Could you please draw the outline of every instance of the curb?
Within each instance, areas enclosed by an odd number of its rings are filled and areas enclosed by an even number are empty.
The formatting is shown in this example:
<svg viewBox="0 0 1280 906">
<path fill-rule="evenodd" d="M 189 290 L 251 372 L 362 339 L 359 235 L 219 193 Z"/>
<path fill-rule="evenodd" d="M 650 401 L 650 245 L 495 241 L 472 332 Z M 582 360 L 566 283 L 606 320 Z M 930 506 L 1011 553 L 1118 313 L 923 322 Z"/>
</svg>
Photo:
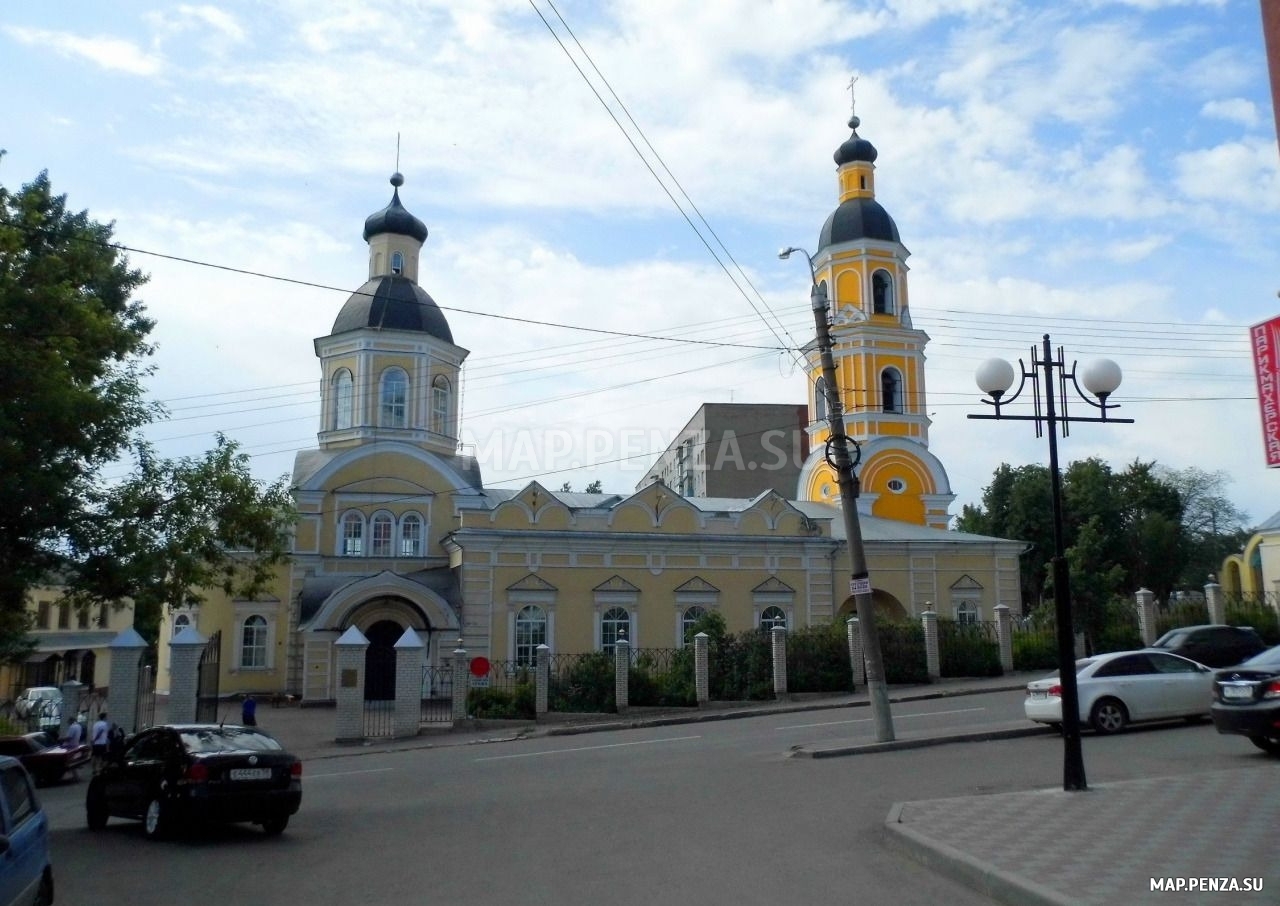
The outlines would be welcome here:
<svg viewBox="0 0 1280 906">
<path fill-rule="evenodd" d="M 961 883 L 1000 902 L 1016 906 L 1077 906 L 1079 901 L 1036 883 L 1006 872 L 989 863 L 969 855 L 947 844 L 934 841 L 902 823 L 901 813 L 908 803 L 894 803 L 885 821 L 883 842 L 890 848 L 900 851 L 927 868 Z"/>
<path fill-rule="evenodd" d="M 953 743 L 978 742 L 1055 734 L 1054 730 L 1046 726 L 1022 726 L 974 732 L 911 738 L 821 749 L 810 749 L 800 746 L 793 748 L 788 757 L 817 759 L 923 748 Z"/>
</svg>

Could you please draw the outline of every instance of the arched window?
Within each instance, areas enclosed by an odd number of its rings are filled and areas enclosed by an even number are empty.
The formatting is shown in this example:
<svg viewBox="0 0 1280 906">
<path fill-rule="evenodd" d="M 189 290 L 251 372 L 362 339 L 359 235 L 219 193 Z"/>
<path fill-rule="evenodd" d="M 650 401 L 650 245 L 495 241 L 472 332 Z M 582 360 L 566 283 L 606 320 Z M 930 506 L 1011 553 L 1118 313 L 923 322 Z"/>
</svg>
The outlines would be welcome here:
<svg viewBox="0 0 1280 906">
<path fill-rule="evenodd" d="M 888 368 L 881 373 L 882 407 L 884 412 L 902 412 L 900 381 L 900 376 L 896 369 Z"/>
<path fill-rule="evenodd" d="M 268 634 L 268 625 L 266 619 L 260 615 L 254 615 L 249 617 L 243 622 L 241 633 L 241 647 L 240 668 L 267 668 Z"/>
<path fill-rule="evenodd" d="M 769 606 L 761 613 L 760 620 L 760 628 L 767 630 L 771 630 L 776 626 L 780 626 L 785 629 L 787 625 L 787 618 L 785 612 L 779 606 Z"/>
<path fill-rule="evenodd" d="M 190 617 L 186 614 L 177 614 L 174 619 L 172 636 L 176 636 L 184 629 L 190 626 Z"/>
<path fill-rule="evenodd" d="M 333 429 L 338 430 L 350 428 L 353 423 L 353 380 L 351 372 L 345 368 L 340 370 L 334 375 L 332 383 L 333 393 Z"/>
<path fill-rule="evenodd" d="M 342 545 L 341 552 L 342 556 L 355 557 L 363 556 L 363 539 L 364 521 L 362 515 L 357 512 L 350 512 L 343 517 L 342 526 Z"/>
<path fill-rule="evenodd" d="M 547 618 L 543 609 L 535 605 L 526 605 L 516 614 L 514 656 L 518 666 L 529 667 L 536 665 L 536 650 L 541 645 L 547 644 Z"/>
<path fill-rule="evenodd" d="M 423 522 L 421 517 L 415 513 L 409 513 L 402 517 L 400 535 L 400 556 L 409 557 L 420 557 L 422 553 L 422 536 Z"/>
<path fill-rule="evenodd" d="M 629 638 L 630 618 L 627 610 L 620 607 L 609 608 L 603 615 L 601 622 L 601 646 L 602 650 L 610 653 L 614 651 L 619 638 Z"/>
<path fill-rule="evenodd" d="M 692 643 L 692 630 L 698 621 L 707 614 L 706 608 L 696 605 L 688 608 L 683 612 L 681 624 L 682 628 L 681 636 L 683 645 L 687 645 Z"/>
<path fill-rule="evenodd" d="M 826 421 L 828 417 L 827 408 L 827 398 L 826 394 L 827 386 L 825 378 L 819 377 L 815 383 L 815 421 L 820 422 Z"/>
<path fill-rule="evenodd" d="M 403 428 L 407 426 L 407 409 L 408 379 L 406 373 L 398 368 L 389 368 L 382 374 L 380 390 L 380 426 L 391 428 Z"/>
<path fill-rule="evenodd" d="M 885 270 L 877 270 L 872 276 L 873 314 L 894 314 L 894 301 L 893 284 L 891 276 Z"/>
<path fill-rule="evenodd" d="M 394 523 L 391 514 L 384 512 L 379 512 L 373 516 L 370 528 L 371 541 L 370 546 L 370 555 L 376 557 L 387 557 L 392 555 L 392 540 Z"/>
<path fill-rule="evenodd" d="M 402 275 L 404 268 L 404 257 L 401 251 L 394 251 L 391 257 L 391 270 L 394 275 Z"/>
<path fill-rule="evenodd" d="M 976 625 L 979 621 L 979 615 L 977 602 L 972 600 L 960 600 L 955 603 L 955 618 L 957 622 L 962 625 Z"/>
<path fill-rule="evenodd" d="M 437 375 L 432 382 L 431 399 L 431 430 L 435 433 L 443 435 L 450 435 L 449 426 L 450 388 L 448 379 L 441 375 Z"/>
</svg>

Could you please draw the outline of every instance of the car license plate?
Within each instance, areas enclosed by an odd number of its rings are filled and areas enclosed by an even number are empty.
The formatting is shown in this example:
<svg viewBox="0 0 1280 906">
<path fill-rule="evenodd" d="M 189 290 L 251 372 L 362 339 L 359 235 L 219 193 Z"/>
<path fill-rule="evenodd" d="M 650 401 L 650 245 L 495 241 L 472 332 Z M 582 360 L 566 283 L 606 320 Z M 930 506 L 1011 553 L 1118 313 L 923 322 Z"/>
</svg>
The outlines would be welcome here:
<svg viewBox="0 0 1280 906">
<path fill-rule="evenodd" d="M 267 780 L 271 778 L 272 773 L 270 768 L 244 768 L 240 769 L 231 769 L 229 773 L 231 780 Z"/>
<path fill-rule="evenodd" d="M 1029 696 L 1034 699 L 1045 699 L 1048 695 L 1042 691 L 1032 691 Z"/>
<path fill-rule="evenodd" d="M 1224 685 L 1221 687 L 1223 700 L 1229 699 L 1234 700 L 1253 699 L 1253 690 L 1252 686 L 1246 685 Z"/>
</svg>

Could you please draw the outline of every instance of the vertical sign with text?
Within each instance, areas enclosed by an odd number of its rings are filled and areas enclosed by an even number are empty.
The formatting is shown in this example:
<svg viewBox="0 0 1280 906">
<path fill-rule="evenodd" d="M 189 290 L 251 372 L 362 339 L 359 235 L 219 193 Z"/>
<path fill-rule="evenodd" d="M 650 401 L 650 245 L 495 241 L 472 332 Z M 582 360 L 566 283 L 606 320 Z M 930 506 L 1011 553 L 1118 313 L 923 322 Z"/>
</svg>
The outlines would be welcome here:
<svg viewBox="0 0 1280 906">
<path fill-rule="evenodd" d="M 1251 330 L 1251 344 L 1258 390 L 1258 395 L 1267 467 L 1280 467 L 1280 316 L 1253 326 Z"/>
</svg>

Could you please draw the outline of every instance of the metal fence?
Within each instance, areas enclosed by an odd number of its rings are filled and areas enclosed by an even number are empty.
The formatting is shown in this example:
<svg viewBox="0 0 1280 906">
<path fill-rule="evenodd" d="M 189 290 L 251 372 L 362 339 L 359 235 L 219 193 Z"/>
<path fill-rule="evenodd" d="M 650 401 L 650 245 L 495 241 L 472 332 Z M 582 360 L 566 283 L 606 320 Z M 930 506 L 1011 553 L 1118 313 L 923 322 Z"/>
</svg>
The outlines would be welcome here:
<svg viewBox="0 0 1280 906">
<path fill-rule="evenodd" d="M 605 652 L 593 652 L 582 654 L 552 654 L 549 660 L 548 706 L 551 711 L 575 713 L 610 713 L 616 711 L 615 688 L 615 669 L 612 656 Z"/>
<path fill-rule="evenodd" d="M 999 676 L 1002 672 L 999 654 L 998 624 L 994 621 L 959 622 L 947 619 L 937 621 L 939 665 L 941 677 Z"/>
<path fill-rule="evenodd" d="M 453 679 L 452 668 L 427 666 L 422 668 L 420 721 L 424 723 L 443 722 L 452 722 L 452 701 Z"/>
</svg>

